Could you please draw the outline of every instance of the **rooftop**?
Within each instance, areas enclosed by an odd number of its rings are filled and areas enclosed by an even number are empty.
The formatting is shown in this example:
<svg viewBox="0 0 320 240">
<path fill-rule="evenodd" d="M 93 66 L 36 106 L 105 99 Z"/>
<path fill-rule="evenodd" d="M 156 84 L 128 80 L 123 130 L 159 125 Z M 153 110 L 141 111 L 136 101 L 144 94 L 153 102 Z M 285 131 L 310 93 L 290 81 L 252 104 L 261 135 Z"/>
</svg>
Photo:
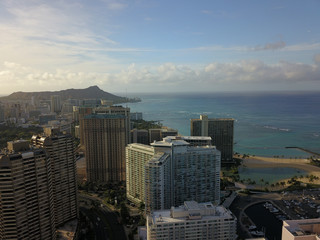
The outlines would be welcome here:
<svg viewBox="0 0 320 240">
<path fill-rule="evenodd" d="M 314 235 L 319 235 L 320 233 L 320 218 L 316 218 L 318 219 L 311 219 L 291 220 L 287 220 L 283 222 L 283 228 L 286 228 L 291 234 L 295 236 Z"/>
<path fill-rule="evenodd" d="M 62 226 L 57 229 L 57 239 L 66 240 L 73 240 L 76 233 L 77 229 L 78 222 L 76 218 L 75 220 L 73 220 L 69 221 Z"/>
<path fill-rule="evenodd" d="M 152 146 L 156 146 L 159 147 L 164 146 L 168 147 L 175 146 L 185 146 L 189 145 L 189 143 L 183 140 L 175 140 L 165 137 L 167 138 L 165 138 L 161 141 L 157 141 L 153 143 L 151 143 Z"/>
<path fill-rule="evenodd" d="M 196 140 L 201 141 L 199 140 L 210 141 L 212 140 L 211 137 L 205 136 L 167 136 L 166 138 L 174 140 L 187 140 L 185 141 L 192 140 Z"/>
<path fill-rule="evenodd" d="M 89 114 L 91 115 L 87 115 L 83 118 L 86 119 L 120 119 L 118 118 L 122 119 L 124 119 L 127 117 L 123 115 L 109 114 Z"/>
<path fill-rule="evenodd" d="M 202 203 L 198 203 L 194 201 L 187 201 L 181 206 L 177 207 L 173 207 L 169 210 L 154 211 L 151 215 L 154 224 L 160 223 L 179 222 L 189 221 L 194 220 L 211 220 L 225 218 L 230 219 L 234 218 L 230 211 L 226 209 L 222 206 L 215 206 L 210 202 Z"/>
</svg>

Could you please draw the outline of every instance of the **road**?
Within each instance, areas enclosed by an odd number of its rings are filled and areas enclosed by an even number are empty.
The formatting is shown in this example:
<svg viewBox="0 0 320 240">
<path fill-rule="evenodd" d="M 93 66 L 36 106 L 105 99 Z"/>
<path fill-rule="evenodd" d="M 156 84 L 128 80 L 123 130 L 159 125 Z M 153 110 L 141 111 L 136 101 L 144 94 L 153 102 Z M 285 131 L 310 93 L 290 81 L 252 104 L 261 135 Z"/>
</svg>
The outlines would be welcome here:
<svg viewBox="0 0 320 240">
<path fill-rule="evenodd" d="M 93 224 L 94 231 L 96 235 L 96 240 L 127 240 L 125 232 L 123 225 L 118 223 L 118 218 L 117 214 L 109 209 L 105 205 L 101 205 L 101 202 L 97 199 L 93 197 L 82 194 L 79 194 L 79 201 L 85 201 L 89 204 L 81 204 L 80 210 L 87 216 Z M 92 200 L 96 202 L 97 207 L 92 208 L 91 204 Z"/>
</svg>

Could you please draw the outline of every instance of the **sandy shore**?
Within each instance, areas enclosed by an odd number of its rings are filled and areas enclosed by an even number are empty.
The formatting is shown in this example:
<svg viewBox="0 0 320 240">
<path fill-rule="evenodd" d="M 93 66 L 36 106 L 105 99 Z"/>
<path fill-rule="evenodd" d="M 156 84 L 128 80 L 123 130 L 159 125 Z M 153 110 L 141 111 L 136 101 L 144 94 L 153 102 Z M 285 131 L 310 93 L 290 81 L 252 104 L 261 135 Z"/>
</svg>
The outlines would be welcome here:
<svg viewBox="0 0 320 240">
<path fill-rule="evenodd" d="M 316 166 L 312 165 L 309 164 L 311 160 L 305 159 L 291 159 L 279 158 L 265 157 L 255 156 L 251 156 L 243 160 L 242 165 L 243 167 L 252 168 L 271 168 L 275 167 L 278 168 L 285 167 L 289 167 L 299 169 L 306 171 L 309 175 L 314 175 L 320 177 L 320 168 Z M 300 180 L 304 181 L 302 182 L 307 182 L 306 178 Z M 318 180 L 313 183 L 320 183 L 320 180 Z"/>
</svg>

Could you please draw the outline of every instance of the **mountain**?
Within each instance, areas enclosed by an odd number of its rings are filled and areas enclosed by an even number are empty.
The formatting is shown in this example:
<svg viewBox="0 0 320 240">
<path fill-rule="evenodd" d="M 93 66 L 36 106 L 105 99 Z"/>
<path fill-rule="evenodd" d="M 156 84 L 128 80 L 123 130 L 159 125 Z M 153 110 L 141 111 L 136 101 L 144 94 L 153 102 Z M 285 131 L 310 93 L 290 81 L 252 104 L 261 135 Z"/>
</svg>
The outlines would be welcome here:
<svg viewBox="0 0 320 240">
<path fill-rule="evenodd" d="M 50 100 L 52 95 L 57 95 L 61 96 L 62 101 L 69 99 L 100 99 L 111 100 L 115 103 L 134 102 L 141 101 L 138 98 L 130 99 L 123 97 L 117 96 L 102 90 L 97 86 L 92 86 L 85 89 L 70 89 L 58 91 L 31 92 L 15 92 L 5 97 L 1 97 L 0 99 L 7 100 L 31 100 L 31 97 L 34 96 L 36 100 Z"/>
</svg>

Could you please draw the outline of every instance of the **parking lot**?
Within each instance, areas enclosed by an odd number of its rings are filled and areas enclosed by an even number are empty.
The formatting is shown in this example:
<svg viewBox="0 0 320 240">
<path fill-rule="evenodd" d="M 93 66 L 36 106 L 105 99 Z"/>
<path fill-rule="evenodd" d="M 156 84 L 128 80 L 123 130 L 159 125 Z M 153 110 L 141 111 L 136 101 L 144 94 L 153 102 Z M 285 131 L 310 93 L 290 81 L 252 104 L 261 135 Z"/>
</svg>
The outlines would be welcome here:
<svg viewBox="0 0 320 240">
<path fill-rule="evenodd" d="M 308 190 L 288 192 L 282 192 L 282 200 L 277 200 L 273 202 L 280 207 L 287 215 L 291 219 L 297 219 L 316 218 L 320 218 L 320 190 Z"/>
</svg>

